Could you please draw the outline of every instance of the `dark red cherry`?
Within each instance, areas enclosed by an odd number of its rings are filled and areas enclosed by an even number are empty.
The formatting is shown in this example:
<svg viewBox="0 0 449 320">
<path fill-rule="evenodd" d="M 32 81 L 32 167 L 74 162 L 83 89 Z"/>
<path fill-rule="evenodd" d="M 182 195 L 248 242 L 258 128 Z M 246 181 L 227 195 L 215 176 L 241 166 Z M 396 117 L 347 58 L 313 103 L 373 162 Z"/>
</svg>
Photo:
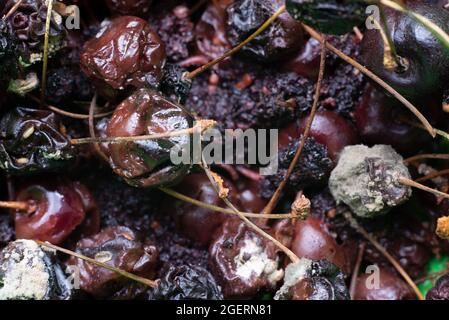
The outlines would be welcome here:
<svg viewBox="0 0 449 320">
<path fill-rule="evenodd" d="M 109 227 L 92 237 L 83 239 L 77 243 L 76 250 L 79 253 L 125 271 L 130 272 L 149 279 L 154 278 L 159 254 L 157 248 L 149 243 L 143 243 L 137 234 L 132 230 L 126 227 L 120 226 Z M 81 289 L 96 297 L 105 297 L 124 287 L 129 281 L 114 272 L 99 266 L 93 265 L 86 261 L 72 256 L 66 264 L 78 266 L 80 271 L 80 285 Z"/>
<path fill-rule="evenodd" d="M 273 289 L 278 281 L 282 279 L 283 273 L 278 267 L 277 247 L 271 242 L 262 237 L 251 230 L 239 219 L 228 219 L 217 232 L 214 240 L 211 244 L 209 251 L 209 265 L 213 274 L 221 286 L 225 298 L 250 298 L 255 296 L 259 292 L 264 289 Z"/>
<path fill-rule="evenodd" d="M 302 27 L 300 23 L 292 18 L 286 11 L 279 16 L 275 22 L 246 46 L 242 50 L 246 53 L 263 61 L 270 61 L 284 58 L 299 49 L 303 43 L 303 36 Z M 285 3 L 281 0 L 237 0 L 227 8 L 227 24 L 226 28 L 228 41 L 234 46 L 238 45 L 259 28 L 268 18 L 274 14 L 277 9 Z"/>
<path fill-rule="evenodd" d="M 379 279 L 378 288 L 375 287 L 376 283 L 375 282 L 377 275 L 373 273 L 362 273 L 357 279 L 355 293 L 353 299 L 356 300 L 407 300 L 414 299 L 415 295 L 408 285 L 398 276 L 385 269 L 379 267 L 378 281 Z"/>
<path fill-rule="evenodd" d="M 124 15 L 131 15 L 144 17 L 148 14 L 152 1 L 153 0 L 106 0 L 107 5 L 113 14 Z"/>
<path fill-rule="evenodd" d="M 197 47 L 201 53 L 212 59 L 219 57 L 232 47 L 231 46 L 226 37 L 226 8 L 235 0 L 220 0 L 211 2 L 202 15 L 195 29 Z"/>
<path fill-rule="evenodd" d="M 313 260 L 326 260 L 334 264 L 347 274 L 349 273 L 349 262 L 343 249 L 336 242 L 326 231 L 324 226 L 320 220 L 310 217 L 306 220 L 302 221 L 297 221 L 291 244 L 291 250 L 299 257 L 304 257 Z"/>
<path fill-rule="evenodd" d="M 81 184 L 60 179 L 50 179 L 36 183 L 31 183 L 20 190 L 17 196 L 17 201 L 33 201 L 36 205 L 36 211 L 30 214 L 18 211 L 15 212 L 14 216 L 16 235 L 17 239 L 31 239 L 35 240 L 48 241 L 54 244 L 59 244 L 68 238 L 83 222 L 86 216 L 93 221 L 88 227 L 92 230 L 98 227 L 98 214 L 96 204 L 92 196 L 85 186 Z M 88 233 L 90 230 L 84 230 Z"/>
<path fill-rule="evenodd" d="M 182 201 L 174 201 L 168 210 L 174 210 L 177 215 L 177 222 L 180 230 L 191 239 L 203 246 L 207 247 L 210 243 L 214 233 L 230 215 L 216 212 Z M 176 188 L 177 191 L 185 195 L 200 201 L 225 208 L 226 207 L 211 184 L 206 174 L 202 173 L 197 173 L 187 176 Z M 225 179 L 225 184 L 230 190 L 229 196 L 232 203 L 239 206 L 239 198 L 235 186 L 229 181 Z"/>
<path fill-rule="evenodd" d="M 243 211 L 257 213 L 263 210 L 267 203 L 267 199 L 261 198 L 261 186 L 259 181 L 256 181 L 247 179 L 243 180 L 238 186 L 240 201 Z"/>
<path fill-rule="evenodd" d="M 295 57 L 288 61 L 282 66 L 283 70 L 296 73 L 300 75 L 311 79 L 315 79 L 318 75 L 320 59 L 321 45 L 319 41 L 313 38 L 309 38 L 303 47 Z"/>
<path fill-rule="evenodd" d="M 362 140 L 369 145 L 380 144 L 390 144 L 394 149 L 403 154 L 414 154 L 427 144 L 431 139 L 430 135 L 423 134 L 422 130 L 404 122 L 404 120 L 415 121 L 412 115 L 400 103 L 384 94 L 373 87 L 369 85 L 365 88 L 360 104 L 355 109 L 354 116 L 359 133 Z"/>
<path fill-rule="evenodd" d="M 364 34 L 362 45 L 362 62 L 371 70 L 405 96 L 411 100 L 425 102 L 433 94 L 440 94 L 447 86 L 449 79 L 449 57 L 447 49 L 432 33 L 429 29 L 409 15 L 394 10 L 386 9 L 385 13 L 389 32 L 399 57 L 404 60 L 401 66 L 391 71 L 385 68 L 383 61 L 384 55 L 384 47 L 381 34 L 377 29 L 367 30 Z M 410 3 L 408 8 L 412 11 L 422 15 L 447 32 L 449 32 L 449 11 L 441 9 L 438 5 L 419 3 Z M 425 108 L 426 104 L 421 106 Z"/>
<path fill-rule="evenodd" d="M 151 187 L 161 185 L 171 184 L 178 181 L 188 172 L 190 165 L 182 163 L 174 164 L 170 157 L 173 146 L 181 147 L 190 142 L 190 135 L 181 135 L 162 139 L 115 143 L 109 144 L 107 152 L 110 164 L 115 172 L 131 185 L 139 187 Z M 139 89 L 117 107 L 107 126 L 107 137 L 122 137 L 158 134 L 186 129 L 192 127 L 192 120 L 189 114 L 180 106 L 171 102 L 155 91 L 148 89 Z"/>
<path fill-rule="evenodd" d="M 129 86 L 141 87 L 145 85 L 157 85 L 162 76 L 162 69 L 165 63 L 166 54 L 164 45 L 157 34 L 146 21 L 137 17 L 129 16 L 124 16 L 113 19 L 111 22 L 106 23 L 97 35 L 86 43 L 80 57 L 81 67 L 84 72 L 98 84 L 106 88 L 123 89 Z"/>
<path fill-rule="evenodd" d="M 344 118 L 335 112 L 323 109 L 317 112 L 312 123 L 310 134 L 317 142 L 326 146 L 330 157 L 335 161 L 338 159 L 338 155 L 345 146 L 357 144 L 359 140 L 357 133 L 351 124 Z M 300 121 L 299 131 L 304 132 L 308 117 L 303 117 Z"/>
</svg>

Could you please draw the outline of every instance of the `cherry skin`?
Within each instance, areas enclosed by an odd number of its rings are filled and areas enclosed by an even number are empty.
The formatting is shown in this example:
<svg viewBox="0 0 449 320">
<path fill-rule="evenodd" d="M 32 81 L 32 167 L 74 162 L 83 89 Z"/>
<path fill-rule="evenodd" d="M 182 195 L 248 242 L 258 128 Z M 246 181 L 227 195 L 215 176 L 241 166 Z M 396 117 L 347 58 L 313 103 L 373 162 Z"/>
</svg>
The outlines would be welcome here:
<svg viewBox="0 0 449 320">
<path fill-rule="evenodd" d="M 315 139 L 315 141 L 325 146 L 326 146 L 329 155 L 335 162 L 338 158 L 338 155 L 345 146 L 357 144 L 359 140 L 357 133 L 350 122 L 333 111 L 322 109 L 317 112 L 313 120 L 309 136 Z M 293 123 L 281 130 L 279 137 L 279 143 L 280 147 L 284 146 L 291 142 L 298 139 L 304 131 L 308 120 L 308 115 L 300 119 L 299 123 Z"/>
<path fill-rule="evenodd" d="M 360 104 L 355 109 L 354 116 L 358 130 L 362 140 L 369 145 L 380 144 L 389 144 L 396 150 L 402 154 L 408 155 L 416 153 L 420 148 L 425 146 L 431 139 L 430 135 L 423 134 L 423 131 L 408 124 L 400 120 L 407 119 L 410 121 L 415 121 L 407 110 L 405 110 L 401 104 L 390 98 L 370 85 L 365 88 Z"/>
<path fill-rule="evenodd" d="M 151 7 L 152 0 L 106 0 L 107 5 L 113 14 L 123 15 L 146 16 Z"/>
<path fill-rule="evenodd" d="M 440 94 L 447 86 L 449 79 L 449 55 L 443 44 L 433 36 L 427 28 L 408 15 L 394 10 L 386 9 L 385 13 L 389 32 L 398 54 L 404 61 L 403 66 L 391 71 L 386 69 L 383 62 L 384 54 L 384 47 L 380 32 L 376 29 L 368 30 L 364 33 L 362 44 L 362 62 L 371 70 L 410 100 L 425 102 L 428 97 L 433 94 Z M 422 15 L 433 22 L 447 33 L 449 29 L 449 11 L 442 9 L 437 5 L 418 3 L 410 3 L 408 8 L 412 11 Z"/>
<path fill-rule="evenodd" d="M 169 210 L 177 213 L 177 224 L 179 229 L 188 237 L 200 245 L 205 247 L 209 246 L 214 233 L 222 224 L 230 216 L 226 214 L 212 211 L 183 201 L 175 201 L 173 205 L 169 205 Z M 177 191 L 185 195 L 208 204 L 219 206 L 225 208 L 223 201 L 219 198 L 215 189 L 211 184 L 206 174 L 202 173 L 195 173 L 186 177 L 180 184 L 175 187 Z M 232 202 L 238 206 L 239 197 L 236 189 L 231 182 L 226 180 L 225 183 L 230 190 L 229 196 Z"/>
<path fill-rule="evenodd" d="M 95 230 L 99 225 L 97 208 L 92 196 L 85 186 L 79 183 L 71 182 L 60 179 L 55 180 L 29 184 L 18 192 L 17 201 L 32 201 L 36 206 L 36 211 L 30 214 L 17 211 L 14 214 L 16 237 L 20 239 L 28 239 L 46 241 L 56 244 L 60 244 L 70 236 L 78 227 L 82 225 L 87 215 L 91 219 L 90 224 L 86 225 L 85 234 Z"/>
<path fill-rule="evenodd" d="M 282 69 L 289 72 L 294 72 L 302 76 L 312 79 L 316 78 L 318 74 L 319 68 L 320 59 L 321 45 L 319 41 L 313 38 L 309 38 L 302 49 L 295 57 L 283 64 Z"/>
<path fill-rule="evenodd" d="M 405 300 L 414 299 L 415 297 L 409 286 L 400 278 L 387 270 L 379 267 L 379 288 L 373 288 L 366 284 L 372 284 L 369 278 L 373 278 L 373 274 L 362 273 L 357 279 L 356 287 L 354 296 L 354 300 Z"/>
</svg>

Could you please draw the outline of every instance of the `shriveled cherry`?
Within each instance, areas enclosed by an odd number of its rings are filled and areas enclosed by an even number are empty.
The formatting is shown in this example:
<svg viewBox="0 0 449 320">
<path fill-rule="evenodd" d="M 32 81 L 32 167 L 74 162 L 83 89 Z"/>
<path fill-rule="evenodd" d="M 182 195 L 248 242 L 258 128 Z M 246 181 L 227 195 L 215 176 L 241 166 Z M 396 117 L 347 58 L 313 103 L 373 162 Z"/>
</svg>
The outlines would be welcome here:
<svg viewBox="0 0 449 320">
<path fill-rule="evenodd" d="M 88 233 L 94 231 L 99 225 L 99 217 L 96 205 L 92 195 L 82 184 L 61 179 L 49 179 L 45 181 L 33 182 L 20 189 L 17 196 L 17 201 L 26 201 L 34 204 L 36 209 L 34 213 L 29 213 L 18 211 L 14 213 L 16 236 L 18 238 L 46 241 L 50 242 L 54 244 L 59 244 L 68 238 L 77 228 L 81 226 L 86 218 L 91 220 L 91 224 L 86 226 L 92 228 L 89 230 L 84 230 Z"/>
<path fill-rule="evenodd" d="M 109 144 L 108 151 L 110 165 L 118 175 L 122 177 L 131 185 L 141 187 L 148 187 L 173 183 L 183 177 L 191 166 L 182 163 L 175 165 L 170 158 L 172 147 L 181 146 L 190 142 L 190 136 L 184 135 L 171 137 L 158 139 L 116 143 Z M 192 119 L 184 109 L 178 105 L 171 102 L 158 93 L 148 89 L 139 89 L 117 107 L 107 127 L 107 136 L 112 137 L 124 137 L 157 134 L 186 129 L 192 127 Z"/>
<path fill-rule="evenodd" d="M 440 278 L 437 281 L 434 287 L 427 293 L 426 298 L 428 300 L 449 300 L 449 274 L 445 274 Z"/>
<path fill-rule="evenodd" d="M 199 244 L 207 247 L 210 243 L 215 232 L 229 216 L 223 213 L 215 212 L 211 210 L 199 207 L 186 202 L 173 202 L 173 209 L 177 214 L 177 218 L 178 226 L 182 232 Z M 176 190 L 187 196 L 191 197 L 195 199 L 210 204 L 225 207 L 223 202 L 218 195 L 215 189 L 211 184 L 206 174 L 202 173 L 195 173 L 186 177 L 180 184 L 176 186 Z M 236 189 L 230 181 L 225 181 L 226 186 L 230 189 L 229 197 L 234 204 L 238 203 L 238 195 Z"/>
<path fill-rule="evenodd" d="M 288 13 L 283 12 L 271 26 L 241 50 L 263 61 L 277 60 L 298 50 L 302 45 L 302 28 L 300 23 L 292 18 Z M 237 0 L 227 8 L 227 37 L 229 42 L 234 46 L 239 44 L 255 31 L 282 5 L 284 1 L 278 0 Z"/>
<path fill-rule="evenodd" d="M 362 273 L 357 279 L 355 293 L 353 299 L 356 300 L 407 300 L 414 299 L 415 295 L 409 286 L 398 276 L 383 268 L 379 268 L 378 281 L 379 279 L 379 286 L 377 287 L 372 284 L 374 274 Z"/>
<path fill-rule="evenodd" d="M 91 238 L 85 238 L 78 242 L 76 248 L 77 252 L 105 263 L 125 271 L 133 273 L 150 279 L 155 276 L 155 270 L 158 259 L 158 251 L 156 247 L 148 243 L 141 242 L 139 236 L 132 230 L 126 227 L 120 226 L 114 226 L 105 229 Z M 104 268 L 90 264 L 90 263 L 72 256 L 66 264 L 78 266 L 80 270 L 80 286 L 82 290 L 87 292 L 95 297 L 105 297 L 122 288 L 129 281 L 116 273 Z"/>
<path fill-rule="evenodd" d="M 273 289 L 278 281 L 282 278 L 283 273 L 282 270 L 278 270 L 278 265 L 277 248 L 273 243 L 260 236 L 246 226 L 243 222 L 238 219 L 228 219 L 217 232 L 215 239 L 212 243 L 209 250 L 210 255 L 209 260 L 210 269 L 217 280 L 222 287 L 224 298 L 249 298 L 254 297 L 257 293 L 263 289 Z"/>
<path fill-rule="evenodd" d="M 97 35 L 86 43 L 80 57 L 82 70 L 101 87 L 117 89 L 123 89 L 128 86 L 141 87 L 147 85 L 157 86 L 158 83 L 162 76 L 162 69 L 165 63 L 166 54 L 164 45 L 157 34 L 146 21 L 137 17 L 129 16 L 122 16 L 104 24 L 102 28 Z"/>
</svg>

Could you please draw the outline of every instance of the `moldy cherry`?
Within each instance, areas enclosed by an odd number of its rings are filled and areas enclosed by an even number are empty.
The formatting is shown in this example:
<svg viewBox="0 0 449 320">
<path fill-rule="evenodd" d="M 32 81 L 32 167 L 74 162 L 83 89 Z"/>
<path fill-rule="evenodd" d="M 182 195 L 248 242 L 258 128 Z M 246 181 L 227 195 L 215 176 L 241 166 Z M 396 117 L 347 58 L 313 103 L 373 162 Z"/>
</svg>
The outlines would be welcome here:
<svg viewBox="0 0 449 320">
<path fill-rule="evenodd" d="M 96 37 L 86 42 L 80 58 L 81 69 L 101 87 L 117 89 L 124 89 L 128 86 L 140 87 L 146 85 L 157 86 L 159 81 L 162 76 L 162 69 L 165 63 L 165 47 L 159 37 L 146 21 L 137 17 L 127 16 L 122 16 L 110 21 L 105 22 Z"/>
<path fill-rule="evenodd" d="M 288 13 L 284 12 L 261 34 L 241 50 L 263 61 L 267 61 L 280 59 L 299 49 L 303 43 L 303 36 L 301 24 L 294 20 Z M 234 46 L 238 45 L 261 26 L 284 2 L 280 0 L 235 0 L 227 9 L 227 24 L 226 28 L 228 41 Z"/>
<path fill-rule="evenodd" d="M 58 117 L 54 113 L 49 111 L 18 107 L 13 109 L 3 117 L 0 123 L 0 167 L 11 174 L 18 175 L 23 175 L 41 172 L 54 171 L 68 165 L 75 156 L 73 147 L 71 146 L 69 138 L 65 134 L 65 129 L 62 125 Z"/>
<path fill-rule="evenodd" d="M 216 212 L 182 201 L 177 201 L 171 203 L 169 211 L 175 211 L 177 218 L 177 224 L 179 229 L 192 240 L 201 245 L 207 247 L 210 243 L 215 232 L 229 216 L 227 214 Z M 175 187 L 177 191 L 185 195 L 200 201 L 210 204 L 225 207 L 224 203 L 219 197 L 215 189 L 211 184 L 206 174 L 202 173 L 195 173 L 184 178 L 180 184 Z M 239 206 L 239 197 L 235 187 L 230 181 L 225 180 L 225 185 L 230 189 L 229 198 L 232 203 Z"/>
<path fill-rule="evenodd" d="M 209 263 L 210 269 L 222 288 L 224 297 L 227 298 L 250 298 L 255 296 L 259 292 L 264 289 L 274 289 L 278 281 L 282 279 L 283 272 L 278 267 L 278 249 L 273 243 L 260 236 L 246 226 L 243 222 L 238 219 L 228 219 L 217 232 L 209 250 Z"/>
<path fill-rule="evenodd" d="M 427 301 L 428 300 L 449 300 L 449 274 L 445 274 L 440 278 L 437 281 L 435 285 L 432 289 L 430 289 L 426 296 Z"/>
<path fill-rule="evenodd" d="M 158 259 L 158 251 L 155 246 L 148 243 L 141 242 L 139 237 L 135 232 L 128 228 L 123 226 L 113 226 L 105 229 L 92 237 L 83 239 L 78 242 L 76 248 L 76 252 L 95 259 L 120 269 L 146 278 L 151 279 L 155 276 L 155 270 Z M 75 265 L 79 267 L 80 271 L 80 286 L 82 290 L 87 292 L 95 297 L 107 297 L 126 285 L 128 280 L 114 272 L 99 266 L 93 265 L 85 261 L 72 256 L 68 261 L 66 265 Z"/>
<path fill-rule="evenodd" d="M 130 142 L 110 143 L 107 152 L 110 164 L 115 172 L 131 185 L 139 187 L 146 187 L 170 184 L 175 182 L 184 176 L 191 166 L 181 163 L 175 166 L 170 158 L 171 148 L 176 145 L 181 146 L 190 142 L 190 136 L 186 135 L 171 137 L 154 140 L 146 140 Z M 157 92 L 147 89 L 139 89 L 117 107 L 108 124 L 107 131 L 107 137 L 124 137 L 156 134 L 192 128 L 192 119 L 182 107 L 167 100 Z"/>
<path fill-rule="evenodd" d="M 35 212 L 31 213 L 27 213 L 19 211 L 14 211 L 14 217 L 16 237 L 20 238 L 47 241 L 54 244 L 60 244 L 77 230 L 91 232 L 98 232 L 99 226 L 99 213 L 95 202 L 92 195 L 86 187 L 80 183 L 63 180 L 58 178 L 40 182 L 32 182 L 19 189 L 16 200 L 33 203 L 36 208 Z M 87 224 L 83 223 L 86 219 L 89 223 Z"/>
<path fill-rule="evenodd" d="M 379 287 L 373 287 L 369 280 L 375 275 L 364 273 L 358 276 L 356 284 L 355 293 L 353 299 L 356 300 L 407 300 L 414 299 L 415 295 L 411 289 L 402 279 L 383 268 L 379 268 L 379 273 L 378 277 L 379 281 Z"/>
<path fill-rule="evenodd" d="M 385 12 L 388 29 L 398 55 L 403 62 L 394 70 L 388 70 L 384 65 L 384 46 L 380 31 L 375 29 L 365 31 L 362 43 L 362 61 L 366 66 L 407 98 L 414 101 L 427 102 L 428 97 L 433 94 L 440 95 L 449 80 L 449 58 L 445 47 L 426 27 L 407 14 L 398 11 L 386 9 Z M 422 3 L 409 3 L 408 9 L 421 15 L 430 20 L 445 31 L 449 33 L 449 11 L 442 9 L 435 5 L 430 5 Z"/>
</svg>

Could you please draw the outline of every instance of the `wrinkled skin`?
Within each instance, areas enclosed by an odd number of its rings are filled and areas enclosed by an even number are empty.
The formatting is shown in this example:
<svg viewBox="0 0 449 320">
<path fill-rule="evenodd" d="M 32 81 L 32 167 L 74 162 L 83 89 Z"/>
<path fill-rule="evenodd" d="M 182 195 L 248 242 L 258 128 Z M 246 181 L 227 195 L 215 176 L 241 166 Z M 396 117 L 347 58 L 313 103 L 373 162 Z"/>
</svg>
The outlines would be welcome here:
<svg viewBox="0 0 449 320">
<path fill-rule="evenodd" d="M 239 274 L 237 262 L 239 254 L 247 241 L 252 241 L 262 248 L 267 257 L 273 261 L 277 261 L 277 247 L 271 242 L 257 235 L 238 219 L 228 219 L 217 232 L 214 240 L 209 249 L 209 263 L 210 269 L 222 288 L 224 297 L 227 299 L 231 298 L 238 299 L 253 297 L 260 291 L 264 289 L 272 290 L 276 282 L 282 278 L 282 274 L 277 274 L 272 280 L 264 273 L 258 274 L 254 272 L 245 275 Z M 246 261 L 259 254 L 250 254 L 248 253 L 243 255 L 243 259 Z"/>
<path fill-rule="evenodd" d="M 302 29 L 301 24 L 294 20 L 288 13 L 284 12 L 278 18 L 271 26 L 242 49 L 242 51 L 263 61 L 270 61 L 280 59 L 299 49 L 303 45 L 302 36 Z M 277 0 L 237 0 L 227 8 L 227 21 L 226 32 L 228 41 L 234 46 L 238 45 L 261 26 L 283 3 L 283 1 Z"/>
<path fill-rule="evenodd" d="M 118 175 L 122 177 L 131 185 L 141 187 L 149 187 L 174 183 L 185 175 L 191 166 L 182 164 L 174 165 L 170 158 L 171 148 L 176 145 L 180 146 L 190 141 L 190 135 L 180 136 L 150 140 L 109 144 L 108 151 L 110 165 Z M 192 121 L 189 115 L 179 106 L 167 100 L 157 93 L 148 89 L 140 89 L 119 105 L 116 109 L 107 127 L 107 136 L 112 137 L 135 136 L 157 134 L 187 129 L 192 126 Z"/>
<path fill-rule="evenodd" d="M 196 42 L 197 47 L 200 52 L 212 59 L 214 59 L 224 54 L 227 50 L 231 48 L 231 44 L 228 41 L 226 35 L 226 18 L 227 20 L 226 8 L 235 1 L 233 0 L 222 0 L 218 1 L 213 1 L 205 10 L 195 28 Z"/>
<path fill-rule="evenodd" d="M 426 298 L 428 300 L 449 300 L 449 275 L 447 274 L 438 279 L 438 280 L 433 288 L 427 293 Z"/>
<path fill-rule="evenodd" d="M 385 10 L 388 27 L 398 55 L 407 60 L 405 70 L 399 70 L 388 71 L 383 64 L 383 44 L 380 33 L 376 30 L 366 30 L 362 43 L 362 61 L 366 66 L 407 98 L 414 101 L 426 102 L 432 94 L 441 94 L 449 79 L 449 60 L 448 53 L 444 47 L 431 33 L 428 29 L 408 15 L 392 10 Z M 440 9 L 436 5 L 417 4 L 410 4 L 409 9 L 426 17 L 445 31 L 449 32 L 449 11 Z M 424 109 L 427 104 L 423 104 Z"/>
<path fill-rule="evenodd" d="M 25 212 L 15 211 L 14 218 L 16 237 L 20 239 L 28 239 L 46 241 L 58 245 L 68 238 L 77 228 L 81 228 L 87 233 L 98 232 L 99 226 L 99 213 L 92 195 L 87 188 L 78 182 L 71 182 L 59 179 L 49 181 L 29 184 L 18 192 L 17 201 L 25 201 L 36 206 L 36 211 L 30 214 Z M 89 223 L 83 223 L 87 217 Z"/>
<path fill-rule="evenodd" d="M 154 291 L 152 298 L 158 300 L 222 300 L 223 296 L 220 289 L 211 274 L 205 269 L 198 266 L 191 266 L 186 265 L 178 267 L 171 266 L 164 274 L 164 276 L 158 286 Z"/>
<path fill-rule="evenodd" d="M 358 276 L 354 296 L 354 300 L 405 300 L 414 299 L 415 295 L 409 286 L 400 278 L 397 275 L 390 273 L 387 269 L 379 268 L 379 288 L 373 288 L 373 274 L 364 273 Z"/>
<path fill-rule="evenodd" d="M 109 227 L 92 237 L 83 239 L 77 243 L 76 251 L 91 258 L 97 259 L 117 268 L 146 278 L 151 279 L 155 276 L 155 270 L 158 259 L 158 251 L 155 246 L 141 242 L 136 233 L 127 227 L 119 226 Z M 66 264 L 78 266 L 80 270 L 80 286 L 82 290 L 87 292 L 95 297 L 105 297 L 124 287 L 129 280 L 127 280 L 116 273 L 101 267 L 92 265 L 85 261 L 72 256 Z"/>
<path fill-rule="evenodd" d="M 412 120 L 409 111 L 403 109 L 401 104 L 390 98 L 372 86 L 368 85 L 365 89 L 360 103 L 356 108 L 354 113 L 355 121 L 357 128 L 362 140 L 370 145 L 379 144 L 389 144 L 396 150 L 402 154 L 410 155 L 416 153 L 421 148 L 431 141 L 431 136 L 423 134 L 422 130 L 406 123 L 400 119 Z M 433 120 L 429 116 L 428 119 Z"/>
<path fill-rule="evenodd" d="M 128 86 L 140 87 L 146 85 L 157 86 L 159 81 L 162 76 L 162 69 L 165 63 L 165 47 L 159 37 L 145 20 L 136 17 L 128 16 L 123 16 L 114 19 L 110 22 L 105 24 L 96 37 L 88 41 L 85 45 L 80 57 L 81 67 L 84 72 L 98 84 L 115 89 L 124 89 Z"/>
<path fill-rule="evenodd" d="M 213 211 L 182 201 L 173 203 L 173 208 L 169 210 L 177 213 L 177 223 L 180 230 L 191 239 L 204 247 L 208 247 L 212 239 L 214 233 L 230 215 Z M 196 173 L 188 176 L 176 187 L 177 191 L 185 195 L 208 204 L 225 207 L 224 203 L 218 196 L 216 191 L 210 182 L 205 173 Z M 225 185 L 230 189 L 229 197 L 232 203 L 238 206 L 239 198 L 235 188 L 230 181 L 225 181 Z"/>
<path fill-rule="evenodd" d="M 63 128 L 58 118 L 54 113 L 43 110 L 30 109 L 18 107 L 6 114 L 0 122 L 0 167 L 11 174 L 18 175 L 24 175 L 41 172 L 54 171 L 63 167 L 67 166 L 74 157 L 74 150 L 67 136 L 62 132 Z"/>
<path fill-rule="evenodd" d="M 107 5 L 113 14 L 122 15 L 146 16 L 149 11 L 152 1 L 153 0 L 106 0 Z"/>
</svg>

